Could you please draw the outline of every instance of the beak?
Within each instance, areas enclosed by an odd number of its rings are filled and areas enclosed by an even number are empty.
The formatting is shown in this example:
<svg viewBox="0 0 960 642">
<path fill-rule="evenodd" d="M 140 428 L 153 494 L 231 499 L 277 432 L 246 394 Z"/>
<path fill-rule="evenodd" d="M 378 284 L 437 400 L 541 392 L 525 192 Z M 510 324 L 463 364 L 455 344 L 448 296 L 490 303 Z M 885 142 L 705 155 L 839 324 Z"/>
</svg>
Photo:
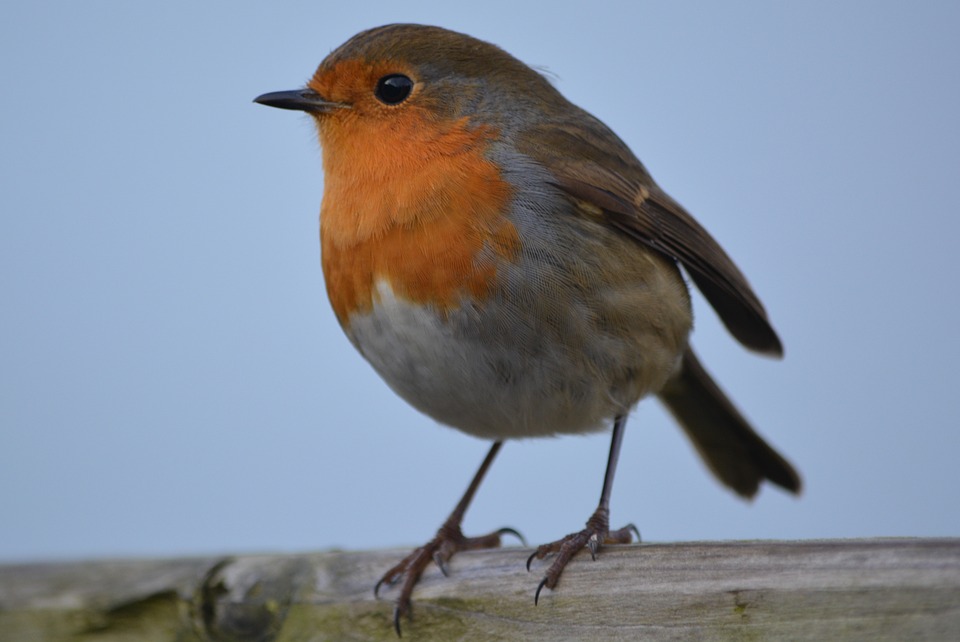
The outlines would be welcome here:
<svg viewBox="0 0 960 642">
<path fill-rule="evenodd" d="M 336 109 L 349 107 L 348 105 L 332 102 L 325 100 L 317 93 L 309 89 L 294 90 L 274 92 L 263 94 L 254 99 L 255 103 L 282 109 L 297 110 L 315 114 L 327 113 Z"/>
</svg>

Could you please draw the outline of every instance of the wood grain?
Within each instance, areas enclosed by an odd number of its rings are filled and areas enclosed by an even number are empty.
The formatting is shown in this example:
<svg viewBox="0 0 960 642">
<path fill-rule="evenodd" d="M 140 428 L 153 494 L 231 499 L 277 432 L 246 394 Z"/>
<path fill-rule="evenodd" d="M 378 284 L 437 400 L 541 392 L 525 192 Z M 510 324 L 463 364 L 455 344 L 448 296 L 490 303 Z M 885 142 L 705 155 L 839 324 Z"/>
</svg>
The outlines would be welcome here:
<svg viewBox="0 0 960 642">
<path fill-rule="evenodd" d="M 960 640 L 960 539 L 880 539 L 812 541 L 651 544 L 605 548 L 595 562 L 583 553 L 569 565 L 556 591 L 543 593 L 537 607 L 532 597 L 545 563 L 535 561 L 530 574 L 523 569 L 529 550 L 513 548 L 457 554 L 451 562 L 449 578 L 430 568 L 414 593 L 414 621 L 403 621 L 404 639 L 421 640 L 754 640 Z M 0 566 L 0 638 L 3 642 L 72 641 L 188 641 L 397 640 L 391 625 L 391 589 L 375 601 L 371 587 L 406 550 L 152 560 L 116 560 Z"/>
</svg>

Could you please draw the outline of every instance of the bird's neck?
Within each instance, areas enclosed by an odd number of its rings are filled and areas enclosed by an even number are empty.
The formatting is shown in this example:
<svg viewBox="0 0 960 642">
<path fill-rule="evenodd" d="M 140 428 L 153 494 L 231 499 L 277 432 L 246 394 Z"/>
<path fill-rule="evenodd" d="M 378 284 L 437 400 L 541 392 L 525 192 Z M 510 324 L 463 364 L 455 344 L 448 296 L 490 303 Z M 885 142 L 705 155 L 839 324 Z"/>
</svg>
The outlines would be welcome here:
<svg viewBox="0 0 960 642">
<path fill-rule="evenodd" d="M 324 155 L 325 185 L 320 224 L 323 266 L 329 297 L 340 322 L 346 325 L 351 314 L 372 307 L 379 281 L 386 281 L 394 292 L 407 299 L 440 307 L 454 306 L 463 295 L 485 296 L 495 269 L 488 260 L 484 266 L 476 259 L 483 250 L 507 258 L 519 251 L 517 232 L 507 217 L 512 190 L 496 165 L 485 156 L 491 133 L 458 120 L 442 128 L 413 123 L 401 128 L 395 122 L 378 127 L 366 124 L 358 131 L 320 132 Z"/>
</svg>

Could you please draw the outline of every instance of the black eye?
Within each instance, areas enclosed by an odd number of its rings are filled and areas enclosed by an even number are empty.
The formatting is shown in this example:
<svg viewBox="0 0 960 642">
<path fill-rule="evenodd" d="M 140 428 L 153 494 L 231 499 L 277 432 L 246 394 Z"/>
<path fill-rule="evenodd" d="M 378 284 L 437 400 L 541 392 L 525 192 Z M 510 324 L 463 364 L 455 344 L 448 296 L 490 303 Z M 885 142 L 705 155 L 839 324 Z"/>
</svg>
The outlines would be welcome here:
<svg viewBox="0 0 960 642">
<path fill-rule="evenodd" d="M 389 105 L 395 105 L 404 101 L 409 95 L 413 87 L 413 81 L 405 75 L 399 74 L 392 74 L 383 77 L 378 81 L 375 93 L 376 97 L 382 102 Z"/>
</svg>

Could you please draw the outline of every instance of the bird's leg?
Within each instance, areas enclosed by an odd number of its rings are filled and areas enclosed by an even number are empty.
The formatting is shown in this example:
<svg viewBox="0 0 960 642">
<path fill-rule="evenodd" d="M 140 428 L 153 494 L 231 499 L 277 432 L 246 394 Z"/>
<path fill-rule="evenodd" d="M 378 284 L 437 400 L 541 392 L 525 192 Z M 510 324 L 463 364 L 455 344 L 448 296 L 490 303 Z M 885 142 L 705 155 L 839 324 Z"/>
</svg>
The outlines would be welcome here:
<svg viewBox="0 0 960 642">
<path fill-rule="evenodd" d="M 626 416 L 619 416 L 615 421 L 602 491 L 598 507 L 586 523 L 586 527 L 581 531 L 569 534 L 559 540 L 539 546 L 527 561 L 527 570 L 534 559 L 542 559 L 553 553 L 557 554 L 537 588 L 535 598 L 537 604 L 542 588 L 554 589 L 566 565 L 575 554 L 585 547 L 589 548 L 593 559 L 603 544 L 631 544 L 633 534 L 640 540 L 639 530 L 632 524 L 614 531 L 609 531 L 609 502 L 626 421 Z"/>
<path fill-rule="evenodd" d="M 478 537 L 465 537 L 461 530 L 461 523 L 467 509 L 487 470 L 493 461 L 503 442 L 497 441 L 492 446 L 463 496 L 457 505 L 431 541 L 411 553 L 383 575 L 374 588 L 375 597 L 383 585 L 393 585 L 403 580 L 394 611 L 394 627 L 399 637 L 401 633 L 400 618 L 411 613 L 411 597 L 413 589 L 425 569 L 432 561 L 447 575 L 447 561 L 458 551 L 498 547 L 501 542 L 501 536 L 507 534 L 515 535 L 523 542 L 523 537 L 513 529 L 506 528 Z"/>
</svg>

